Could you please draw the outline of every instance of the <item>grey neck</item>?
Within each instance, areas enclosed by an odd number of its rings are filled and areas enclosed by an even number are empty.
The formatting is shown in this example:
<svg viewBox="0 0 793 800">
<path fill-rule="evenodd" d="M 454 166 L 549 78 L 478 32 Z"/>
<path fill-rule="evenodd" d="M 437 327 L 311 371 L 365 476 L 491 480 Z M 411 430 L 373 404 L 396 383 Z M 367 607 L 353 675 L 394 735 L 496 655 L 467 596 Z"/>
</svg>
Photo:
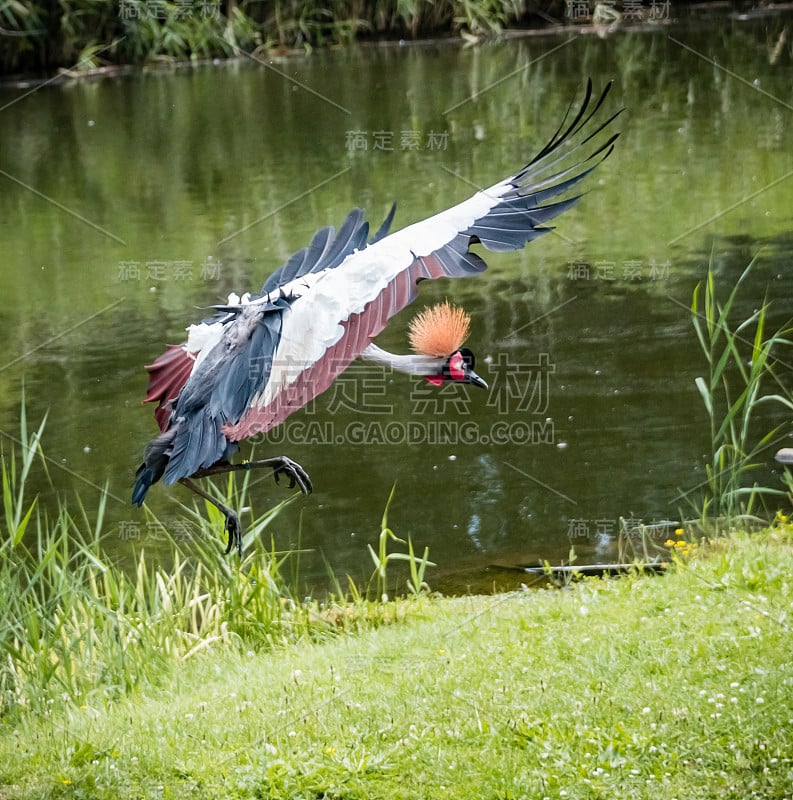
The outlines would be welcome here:
<svg viewBox="0 0 793 800">
<path fill-rule="evenodd" d="M 414 354 L 403 355 L 393 354 L 373 344 L 369 344 L 367 348 L 359 355 L 363 359 L 373 361 L 386 365 L 397 371 L 416 376 L 428 376 L 441 374 L 445 359 L 430 356 Z"/>
</svg>

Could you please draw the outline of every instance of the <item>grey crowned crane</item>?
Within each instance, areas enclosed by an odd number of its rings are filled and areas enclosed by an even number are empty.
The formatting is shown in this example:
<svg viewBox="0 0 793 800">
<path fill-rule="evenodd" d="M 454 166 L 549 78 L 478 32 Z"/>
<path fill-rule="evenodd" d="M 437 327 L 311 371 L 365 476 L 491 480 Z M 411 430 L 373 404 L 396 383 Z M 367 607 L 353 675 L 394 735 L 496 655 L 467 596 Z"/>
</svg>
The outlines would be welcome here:
<svg viewBox="0 0 793 800">
<path fill-rule="evenodd" d="M 140 507 L 150 486 L 161 479 L 168 485 L 179 482 L 217 506 L 226 517 L 227 553 L 235 546 L 242 553 L 242 530 L 237 514 L 203 489 L 194 479 L 234 470 L 268 467 L 307 494 L 313 489 L 308 475 L 301 466 L 284 455 L 235 465 L 229 461 L 242 439 L 273 429 L 324 391 L 357 357 L 373 360 L 439 385 L 448 382 L 487 386 L 474 371 L 474 354 L 462 345 L 469 324 L 465 313 L 446 304 L 424 313 L 411 324 L 412 355 L 394 355 L 371 343 L 392 317 L 416 298 L 418 282 L 426 279 L 466 277 L 485 271 L 486 262 L 470 248 L 476 243 L 493 252 L 516 250 L 551 230 L 545 224 L 571 207 L 581 195 L 548 203 L 580 182 L 611 153 L 618 134 L 606 130 L 619 111 L 600 124 L 593 120 L 611 88 L 610 82 L 594 102 L 590 80 L 578 112 L 571 106 L 553 137 L 522 170 L 452 208 L 390 234 L 395 205 L 371 240 L 362 210 L 352 210 L 337 233 L 331 226 L 316 232 L 309 246 L 295 253 L 267 279 L 258 295 L 230 295 L 226 304 L 214 307 L 215 316 L 189 327 L 187 342 L 170 347 L 146 369 L 151 374 L 146 401 L 159 402 L 154 414 L 162 433 L 148 444 L 137 475 L 131 502 Z M 592 152 L 581 153 L 591 143 Z"/>
</svg>

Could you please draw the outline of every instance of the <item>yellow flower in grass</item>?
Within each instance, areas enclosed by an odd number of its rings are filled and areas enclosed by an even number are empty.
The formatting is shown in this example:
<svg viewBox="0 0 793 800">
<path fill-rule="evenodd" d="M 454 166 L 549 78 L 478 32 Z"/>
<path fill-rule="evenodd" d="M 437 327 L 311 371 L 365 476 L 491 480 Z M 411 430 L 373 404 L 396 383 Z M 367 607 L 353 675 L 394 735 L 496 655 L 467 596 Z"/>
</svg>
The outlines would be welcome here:
<svg viewBox="0 0 793 800">
<path fill-rule="evenodd" d="M 697 547 L 696 543 L 683 540 L 675 540 L 669 539 L 664 542 L 664 546 L 677 553 L 681 556 L 687 557 L 693 553 Z"/>
<path fill-rule="evenodd" d="M 677 528 L 674 532 L 676 536 L 683 536 L 684 534 L 684 529 L 680 528 Z"/>
</svg>

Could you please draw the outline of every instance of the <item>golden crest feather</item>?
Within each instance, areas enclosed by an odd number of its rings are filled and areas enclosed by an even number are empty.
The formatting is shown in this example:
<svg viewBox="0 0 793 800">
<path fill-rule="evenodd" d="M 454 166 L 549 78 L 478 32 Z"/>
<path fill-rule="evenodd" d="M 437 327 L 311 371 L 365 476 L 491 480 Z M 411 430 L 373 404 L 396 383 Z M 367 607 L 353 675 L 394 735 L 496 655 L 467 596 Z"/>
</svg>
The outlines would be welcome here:
<svg viewBox="0 0 793 800">
<path fill-rule="evenodd" d="M 460 307 L 451 305 L 447 300 L 442 303 L 424 309 L 410 322 L 408 334 L 411 347 L 417 353 L 437 357 L 446 357 L 458 351 L 469 334 L 470 324 L 470 317 L 466 311 Z"/>
</svg>

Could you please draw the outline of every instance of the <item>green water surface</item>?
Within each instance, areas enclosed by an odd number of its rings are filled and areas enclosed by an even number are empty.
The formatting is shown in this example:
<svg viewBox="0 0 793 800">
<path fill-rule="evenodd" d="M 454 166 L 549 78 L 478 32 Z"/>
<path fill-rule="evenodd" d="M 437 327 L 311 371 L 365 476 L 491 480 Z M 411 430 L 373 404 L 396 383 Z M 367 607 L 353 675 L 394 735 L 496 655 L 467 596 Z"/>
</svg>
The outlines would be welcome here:
<svg viewBox="0 0 793 800">
<path fill-rule="evenodd" d="M 472 280 L 423 283 L 419 302 L 398 315 L 377 343 L 405 353 L 407 322 L 423 304 L 449 297 L 473 315 L 471 345 L 490 390 L 427 391 L 419 383 L 369 367 L 355 368 L 331 391 L 256 449 L 258 456 L 286 453 L 310 471 L 316 492 L 288 507 L 271 529 L 277 547 L 310 549 L 300 560 L 306 593 L 326 586 L 325 557 L 337 574 L 364 578 L 372 569 L 365 543 L 376 541 L 385 500 L 398 483 L 388 522 L 440 565 L 430 583 L 452 590 L 514 584 L 521 576 L 493 568 L 565 557 L 572 541 L 583 560 L 612 559 L 621 516 L 650 522 L 679 519 L 699 495 L 708 445 L 706 416 L 693 381 L 704 369 L 687 308 L 711 256 L 725 288 L 760 254 L 742 309 L 747 314 L 767 295 L 774 301 L 772 324 L 787 320 L 793 283 L 793 88 L 790 47 L 773 54 L 786 20 L 775 15 L 752 21 L 726 16 L 598 35 L 573 28 L 561 35 L 525 37 L 466 48 L 456 43 L 369 46 L 259 64 L 248 60 L 101 80 L 0 88 L 0 337 L 0 428 L 6 453 L 18 434 L 23 385 L 31 422 L 48 415 L 44 447 L 57 495 L 93 508 L 108 483 L 108 549 L 123 558 L 140 546 L 164 555 L 168 547 L 128 500 L 144 444 L 156 433 L 151 408 L 140 405 L 147 381 L 143 367 L 230 292 L 252 291 L 320 226 L 340 223 L 351 207 L 364 207 L 375 226 L 397 200 L 397 228 L 441 210 L 516 171 L 550 136 L 589 75 L 598 88 L 614 80 L 608 108 L 626 107 L 615 153 L 586 181 L 587 194 L 550 234 L 517 253 L 487 254 L 490 271 Z M 189 500 L 184 489 L 156 486 L 147 499 L 155 513 L 190 541 L 177 501 Z M 262 475 L 253 493 L 258 511 L 282 498 L 286 490 Z M 32 479 L 44 508 L 55 508 L 56 496 L 43 477 Z"/>
</svg>

